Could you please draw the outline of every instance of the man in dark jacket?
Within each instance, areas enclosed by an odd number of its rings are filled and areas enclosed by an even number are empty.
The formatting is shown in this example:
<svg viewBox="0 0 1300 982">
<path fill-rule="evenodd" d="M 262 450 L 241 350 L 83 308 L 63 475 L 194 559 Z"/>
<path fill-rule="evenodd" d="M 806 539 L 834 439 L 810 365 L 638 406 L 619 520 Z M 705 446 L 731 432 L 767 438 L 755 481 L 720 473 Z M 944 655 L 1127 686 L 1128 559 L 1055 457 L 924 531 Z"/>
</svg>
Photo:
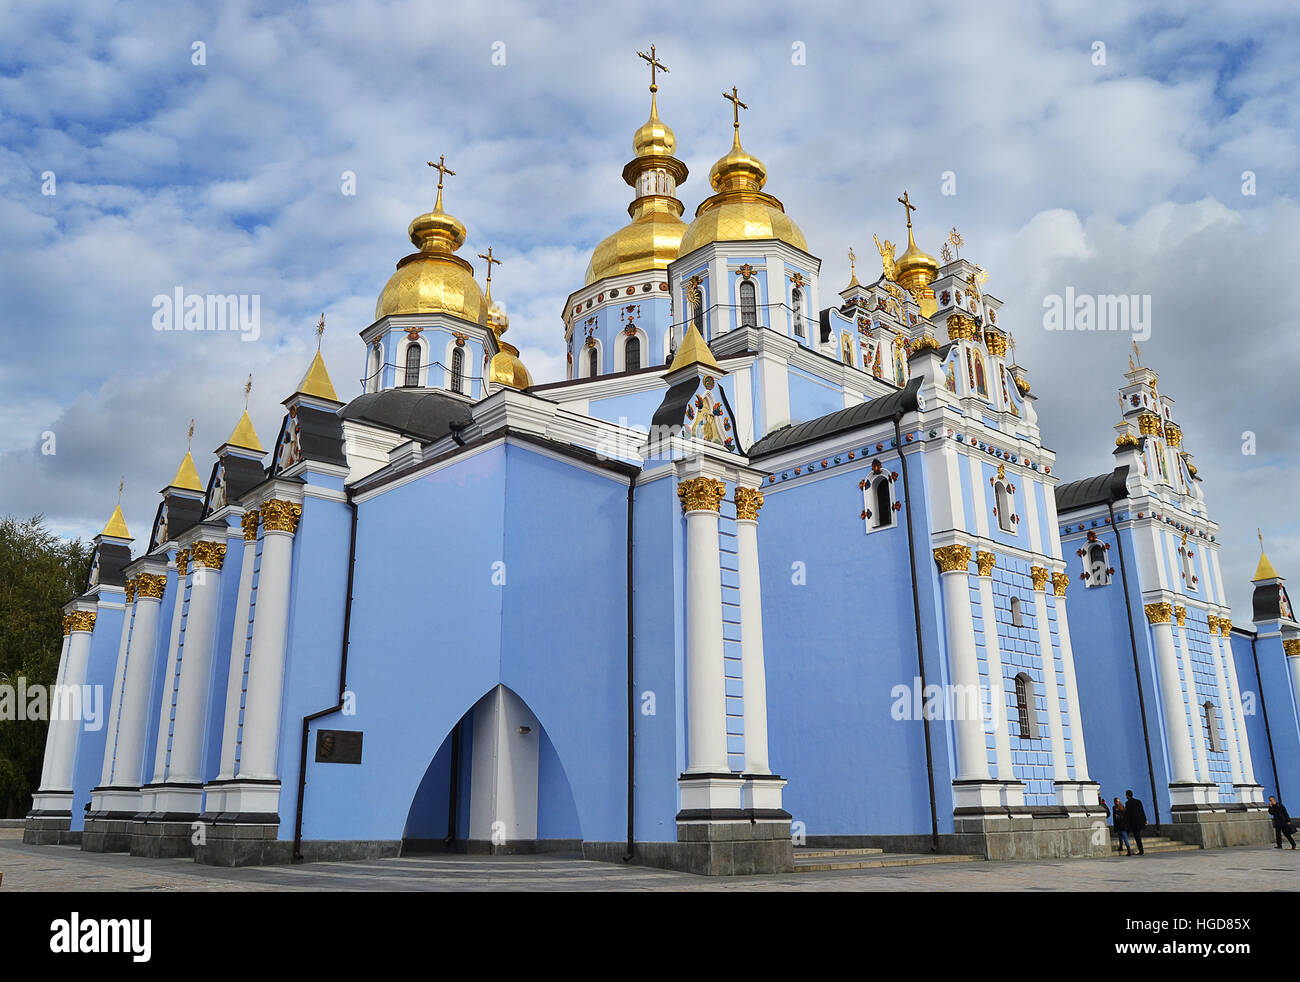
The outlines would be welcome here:
<svg viewBox="0 0 1300 982">
<path fill-rule="evenodd" d="M 1284 834 L 1293 850 L 1297 848 L 1292 833 L 1292 824 L 1287 810 L 1274 796 L 1270 796 L 1268 812 L 1272 818 L 1273 826 L 1275 830 L 1276 848 L 1282 849 L 1281 841 Z"/>
<path fill-rule="evenodd" d="M 1144 855 L 1144 848 L 1141 834 L 1147 823 L 1144 808 L 1141 801 L 1133 796 L 1132 790 L 1126 790 L 1126 799 L 1125 810 L 1129 832 L 1133 837 L 1134 841 L 1138 848 L 1139 855 Z"/>
</svg>

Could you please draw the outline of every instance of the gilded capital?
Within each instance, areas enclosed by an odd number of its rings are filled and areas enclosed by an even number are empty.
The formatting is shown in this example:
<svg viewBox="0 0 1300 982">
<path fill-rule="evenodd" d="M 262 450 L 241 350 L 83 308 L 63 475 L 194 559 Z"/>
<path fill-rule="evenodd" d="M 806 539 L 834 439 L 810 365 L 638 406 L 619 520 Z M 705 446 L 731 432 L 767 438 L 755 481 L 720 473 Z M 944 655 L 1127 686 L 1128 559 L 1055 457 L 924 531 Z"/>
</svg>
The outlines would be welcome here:
<svg viewBox="0 0 1300 982">
<path fill-rule="evenodd" d="M 985 551 L 976 551 L 975 556 L 979 576 L 989 576 L 995 566 L 995 554 Z"/>
<path fill-rule="evenodd" d="M 1231 631 L 1232 625 L 1230 616 L 1220 618 L 1220 632 L 1223 637 L 1228 637 Z"/>
<path fill-rule="evenodd" d="M 762 492 L 756 489 L 738 487 L 735 492 L 735 503 L 738 520 L 757 520 L 758 514 L 764 503 L 764 497 Z"/>
<path fill-rule="evenodd" d="M 719 511 L 721 501 L 725 496 L 726 491 L 724 482 L 705 477 L 699 477 L 679 482 L 678 493 L 684 512 L 706 510 L 715 512 Z"/>
<path fill-rule="evenodd" d="M 1144 435 L 1157 435 L 1161 433 L 1161 427 L 1160 418 L 1156 415 L 1152 413 L 1142 413 L 1138 419 L 1140 432 Z"/>
<path fill-rule="evenodd" d="M 68 615 L 64 615 L 62 619 L 62 627 L 63 635 L 66 636 L 70 634 L 72 629 L 71 626 L 72 618 Z"/>
<path fill-rule="evenodd" d="M 255 541 L 257 537 L 258 528 L 261 518 L 260 511 L 253 509 L 245 512 L 241 519 L 242 528 L 245 541 Z"/>
<path fill-rule="evenodd" d="M 226 544 L 207 541 L 196 541 L 192 547 L 194 566 L 218 570 L 222 569 L 227 548 Z"/>
<path fill-rule="evenodd" d="M 141 573 L 137 578 L 137 598 L 143 598 L 162 599 L 166 583 L 166 575 Z"/>
<path fill-rule="evenodd" d="M 991 330 L 985 331 L 985 340 L 988 351 L 992 355 L 1000 357 L 1005 355 L 1007 349 L 1008 341 L 1007 336 L 997 331 Z"/>
<path fill-rule="evenodd" d="M 1051 577 L 1054 588 L 1054 594 L 1057 596 L 1064 596 L 1070 580 L 1069 575 L 1063 572 L 1054 572 Z"/>
<path fill-rule="evenodd" d="M 189 562 L 191 554 L 189 548 L 178 550 L 175 559 L 178 577 L 183 577 L 187 575 Z"/>
<path fill-rule="evenodd" d="M 1186 608 L 1180 605 L 1174 606 L 1174 616 L 1178 625 L 1180 626 L 1185 626 L 1186 612 Z"/>
<path fill-rule="evenodd" d="M 133 603 L 135 596 L 138 581 L 136 577 L 132 577 L 127 580 L 125 587 L 126 599 L 127 604 Z"/>
<path fill-rule="evenodd" d="M 70 630 L 73 632 L 89 632 L 93 631 L 97 615 L 95 611 L 87 611 L 79 610 L 73 612 L 70 616 Z"/>
<path fill-rule="evenodd" d="M 266 531 L 295 533 L 302 513 L 302 505 L 280 499 L 271 499 L 263 503 L 261 510 L 262 522 Z"/>
<path fill-rule="evenodd" d="M 1182 433 L 1181 428 L 1171 423 L 1165 424 L 1165 431 L 1166 439 L 1170 446 L 1174 448 L 1181 448 L 1182 438 Z"/>
<path fill-rule="evenodd" d="M 1217 615 L 1211 614 L 1207 614 L 1207 623 L 1210 635 L 1220 634 L 1220 619 Z"/>
<path fill-rule="evenodd" d="M 1162 602 L 1144 605 L 1144 611 L 1150 623 L 1155 624 L 1166 624 L 1170 623 L 1172 616 L 1172 605 L 1168 603 Z"/>
<path fill-rule="evenodd" d="M 1036 566 L 1031 566 L 1030 572 L 1033 583 L 1033 589 L 1036 591 L 1044 591 L 1051 572 L 1045 568 Z"/>
<path fill-rule="evenodd" d="M 971 557 L 971 549 L 964 545 L 950 545 L 933 550 L 934 557 L 939 567 L 941 573 L 958 572 L 967 572 Z"/>
<path fill-rule="evenodd" d="M 955 313 L 948 317 L 946 323 L 950 341 L 956 341 L 973 337 L 975 332 L 974 322 L 963 314 Z"/>
<path fill-rule="evenodd" d="M 1300 638 L 1293 638 L 1291 639 L 1284 639 L 1282 643 L 1284 652 L 1287 656 L 1300 656 Z"/>
</svg>

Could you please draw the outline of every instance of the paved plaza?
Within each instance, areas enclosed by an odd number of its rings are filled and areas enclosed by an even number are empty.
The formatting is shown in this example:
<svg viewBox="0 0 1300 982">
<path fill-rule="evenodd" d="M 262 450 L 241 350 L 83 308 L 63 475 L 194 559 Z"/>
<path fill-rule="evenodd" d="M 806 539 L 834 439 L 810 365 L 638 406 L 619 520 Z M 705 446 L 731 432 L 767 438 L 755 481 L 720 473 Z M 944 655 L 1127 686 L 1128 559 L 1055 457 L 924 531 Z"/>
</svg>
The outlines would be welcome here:
<svg viewBox="0 0 1300 982">
<path fill-rule="evenodd" d="M 198 865 L 189 860 L 151 860 L 120 854 L 87 854 L 74 847 L 23 845 L 20 830 L 0 829 L 0 890 L 10 891 L 516 891 L 576 890 L 681 891 L 717 890 L 764 891 L 947 891 L 1016 890 L 1049 891 L 1294 891 L 1300 883 L 1300 851 L 1246 848 L 1149 854 L 1145 857 L 1012 863 L 976 862 L 729 878 L 705 878 L 688 874 L 565 858 L 526 856 L 497 857 L 427 856 L 286 866 L 221 869 Z"/>
</svg>

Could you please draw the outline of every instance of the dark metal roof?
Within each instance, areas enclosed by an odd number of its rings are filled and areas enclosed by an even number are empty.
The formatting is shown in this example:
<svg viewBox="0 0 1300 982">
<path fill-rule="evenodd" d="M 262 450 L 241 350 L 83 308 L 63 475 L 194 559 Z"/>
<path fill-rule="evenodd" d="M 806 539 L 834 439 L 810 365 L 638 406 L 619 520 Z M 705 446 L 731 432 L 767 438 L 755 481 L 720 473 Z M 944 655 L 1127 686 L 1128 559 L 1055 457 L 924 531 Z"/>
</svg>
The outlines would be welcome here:
<svg viewBox="0 0 1300 982">
<path fill-rule="evenodd" d="M 750 448 L 749 457 L 756 458 L 820 440 L 839 433 L 852 430 L 917 409 L 917 395 L 923 379 L 919 375 L 910 381 L 905 388 L 858 405 L 834 412 L 810 421 L 783 427 L 765 436 Z"/>
<path fill-rule="evenodd" d="M 1126 484 L 1128 465 L 1115 468 L 1113 472 L 1072 482 L 1055 488 L 1055 495 L 1058 515 L 1093 505 L 1121 500 L 1128 495 Z"/>
<path fill-rule="evenodd" d="M 375 393 L 365 394 L 354 399 L 341 410 L 340 417 L 344 420 L 352 420 L 397 431 L 425 442 L 436 440 L 448 435 L 453 429 L 460 429 L 472 422 L 471 412 L 463 401 L 443 392 L 434 390 L 397 388 Z"/>
</svg>

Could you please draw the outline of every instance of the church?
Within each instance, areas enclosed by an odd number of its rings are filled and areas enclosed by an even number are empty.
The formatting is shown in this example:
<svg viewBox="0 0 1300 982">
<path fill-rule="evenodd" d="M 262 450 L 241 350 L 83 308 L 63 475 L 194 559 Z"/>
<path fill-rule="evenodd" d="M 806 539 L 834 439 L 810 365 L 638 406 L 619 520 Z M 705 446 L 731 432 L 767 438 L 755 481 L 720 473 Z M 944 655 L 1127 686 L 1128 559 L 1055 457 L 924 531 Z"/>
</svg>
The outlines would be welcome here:
<svg viewBox="0 0 1300 982">
<path fill-rule="evenodd" d="M 741 139 L 741 93 L 725 92 L 733 129 L 689 223 L 680 193 L 690 176 L 656 102 L 662 63 L 650 48 L 650 111 L 623 169 L 630 221 L 599 243 L 562 312 L 566 378 L 536 383 L 506 336 L 510 320 L 492 297 L 493 250 L 467 258 L 445 155 L 437 161 L 437 200 L 407 228 L 413 248 L 382 288 L 341 395 L 318 351 L 293 392 L 268 450 L 245 411 L 203 468 L 186 451 L 136 549 L 119 507 L 98 537 L 87 591 L 66 606 L 59 685 L 103 687 L 107 725 L 54 721 L 24 840 L 231 866 L 428 852 L 563 852 L 715 875 L 789 871 L 796 845 L 851 846 L 1022 859 L 1111 855 L 1101 798 L 1133 789 L 1163 833 L 1204 847 L 1269 842 L 1268 794 L 1300 802 L 1300 629 L 1279 574 L 1261 553 L 1250 629 L 1232 624 L 1219 564 L 1221 536 L 1165 383 L 1139 359 L 1115 375 L 1120 407 L 1112 473 L 1064 482 L 1039 428 L 1028 368 L 1017 364 L 1010 323 L 954 230 L 938 259 L 917 245 L 906 191 L 898 247 L 877 237 L 881 274 L 822 289 L 819 260 Z"/>
</svg>

